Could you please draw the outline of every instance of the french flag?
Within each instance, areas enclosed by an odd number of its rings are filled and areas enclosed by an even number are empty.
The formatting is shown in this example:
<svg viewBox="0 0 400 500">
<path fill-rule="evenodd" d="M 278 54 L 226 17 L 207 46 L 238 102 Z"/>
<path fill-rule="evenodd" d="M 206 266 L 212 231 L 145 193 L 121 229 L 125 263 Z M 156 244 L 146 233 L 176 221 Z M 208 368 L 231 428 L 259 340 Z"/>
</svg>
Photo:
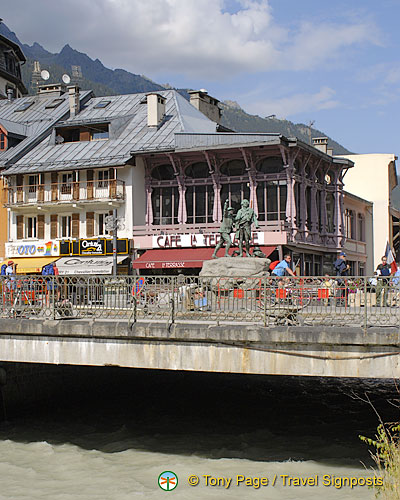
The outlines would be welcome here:
<svg viewBox="0 0 400 500">
<path fill-rule="evenodd" d="M 387 242 L 385 253 L 385 257 L 387 258 L 387 264 L 390 265 L 391 269 L 391 273 L 393 274 L 397 271 L 397 267 L 394 255 L 392 250 L 389 244 L 389 242 Z"/>
</svg>

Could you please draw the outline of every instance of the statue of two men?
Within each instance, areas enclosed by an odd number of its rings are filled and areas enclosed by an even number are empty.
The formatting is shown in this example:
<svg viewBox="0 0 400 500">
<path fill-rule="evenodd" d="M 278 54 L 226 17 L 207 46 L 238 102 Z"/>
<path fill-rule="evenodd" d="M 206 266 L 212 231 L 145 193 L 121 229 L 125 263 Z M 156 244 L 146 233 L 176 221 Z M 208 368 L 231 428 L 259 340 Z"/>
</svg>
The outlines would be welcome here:
<svg viewBox="0 0 400 500">
<path fill-rule="evenodd" d="M 259 228 L 257 217 L 248 200 L 244 199 L 241 204 L 241 207 L 234 218 L 233 209 L 229 204 L 227 199 L 224 206 L 223 220 L 219 232 L 221 234 L 221 238 L 212 256 L 213 258 L 217 258 L 217 253 L 219 249 L 226 245 L 225 256 L 229 256 L 229 250 L 232 245 L 230 235 L 234 227 L 236 231 L 236 238 L 238 239 L 239 247 L 239 257 L 243 257 L 243 243 L 245 244 L 246 256 L 250 258 L 251 227 L 254 222 L 256 228 Z"/>
</svg>

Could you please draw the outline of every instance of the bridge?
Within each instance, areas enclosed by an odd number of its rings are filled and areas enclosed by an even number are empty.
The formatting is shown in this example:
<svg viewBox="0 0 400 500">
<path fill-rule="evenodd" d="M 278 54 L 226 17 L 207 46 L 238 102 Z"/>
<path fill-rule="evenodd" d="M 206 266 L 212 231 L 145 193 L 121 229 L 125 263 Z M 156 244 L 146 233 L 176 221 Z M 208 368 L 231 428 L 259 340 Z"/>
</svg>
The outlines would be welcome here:
<svg viewBox="0 0 400 500">
<path fill-rule="evenodd" d="M 337 377 L 390 378 L 400 377 L 400 313 L 397 284 L 388 280 L 373 286 L 367 278 L 310 278 L 278 280 L 274 278 L 247 279 L 184 277 L 83 276 L 79 277 L 27 277 L 3 278 L 0 284 L 2 303 L 0 310 L 0 362 L 39 363 L 59 365 L 112 366 L 138 368 L 253 374 Z"/>
</svg>

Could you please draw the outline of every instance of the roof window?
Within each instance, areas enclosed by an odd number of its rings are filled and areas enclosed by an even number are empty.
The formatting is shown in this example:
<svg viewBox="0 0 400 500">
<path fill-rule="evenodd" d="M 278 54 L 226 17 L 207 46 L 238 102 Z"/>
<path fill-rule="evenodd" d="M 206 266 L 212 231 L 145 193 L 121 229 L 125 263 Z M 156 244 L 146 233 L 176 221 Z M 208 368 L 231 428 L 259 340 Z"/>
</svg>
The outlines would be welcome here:
<svg viewBox="0 0 400 500">
<path fill-rule="evenodd" d="M 111 102 L 110 100 L 102 100 L 96 104 L 93 108 L 94 109 L 102 109 L 107 107 Z"/>
<path fill-rule="evenodd" d="M 16 108 L 14 112 L 22 112 L 26 110 L 35 103 L 33 102 L 35 101 L 25 101 L 22 105 L 17 108 Z"/>
<path fill-rule="evenodd" d="M 57 108 L 63 101 L 64 103 L 64 99 L 60 98 L 57 98 L 50 102 L 51 103 L 46 104 L 45 109 L 52 109 Z"/>
</svg>

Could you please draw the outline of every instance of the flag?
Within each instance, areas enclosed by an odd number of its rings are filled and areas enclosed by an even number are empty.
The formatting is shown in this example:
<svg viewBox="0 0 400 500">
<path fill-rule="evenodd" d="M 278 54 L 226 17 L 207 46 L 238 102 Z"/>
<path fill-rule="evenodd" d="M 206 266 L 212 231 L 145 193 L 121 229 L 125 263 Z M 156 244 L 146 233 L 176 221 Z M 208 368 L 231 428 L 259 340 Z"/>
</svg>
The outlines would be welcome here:
<svg viewBox="0 0 400 500">
<path fill-rule="evenodd" d="M 389 243 L 388 241 L 387 243 L 385 252 L 385 256 L 387 259 L 387 264 L 390 265 L 391 269 L 391 273 L 393 274 L 397 271 L 397 267 L 394 255 Z"/>
</svg>

